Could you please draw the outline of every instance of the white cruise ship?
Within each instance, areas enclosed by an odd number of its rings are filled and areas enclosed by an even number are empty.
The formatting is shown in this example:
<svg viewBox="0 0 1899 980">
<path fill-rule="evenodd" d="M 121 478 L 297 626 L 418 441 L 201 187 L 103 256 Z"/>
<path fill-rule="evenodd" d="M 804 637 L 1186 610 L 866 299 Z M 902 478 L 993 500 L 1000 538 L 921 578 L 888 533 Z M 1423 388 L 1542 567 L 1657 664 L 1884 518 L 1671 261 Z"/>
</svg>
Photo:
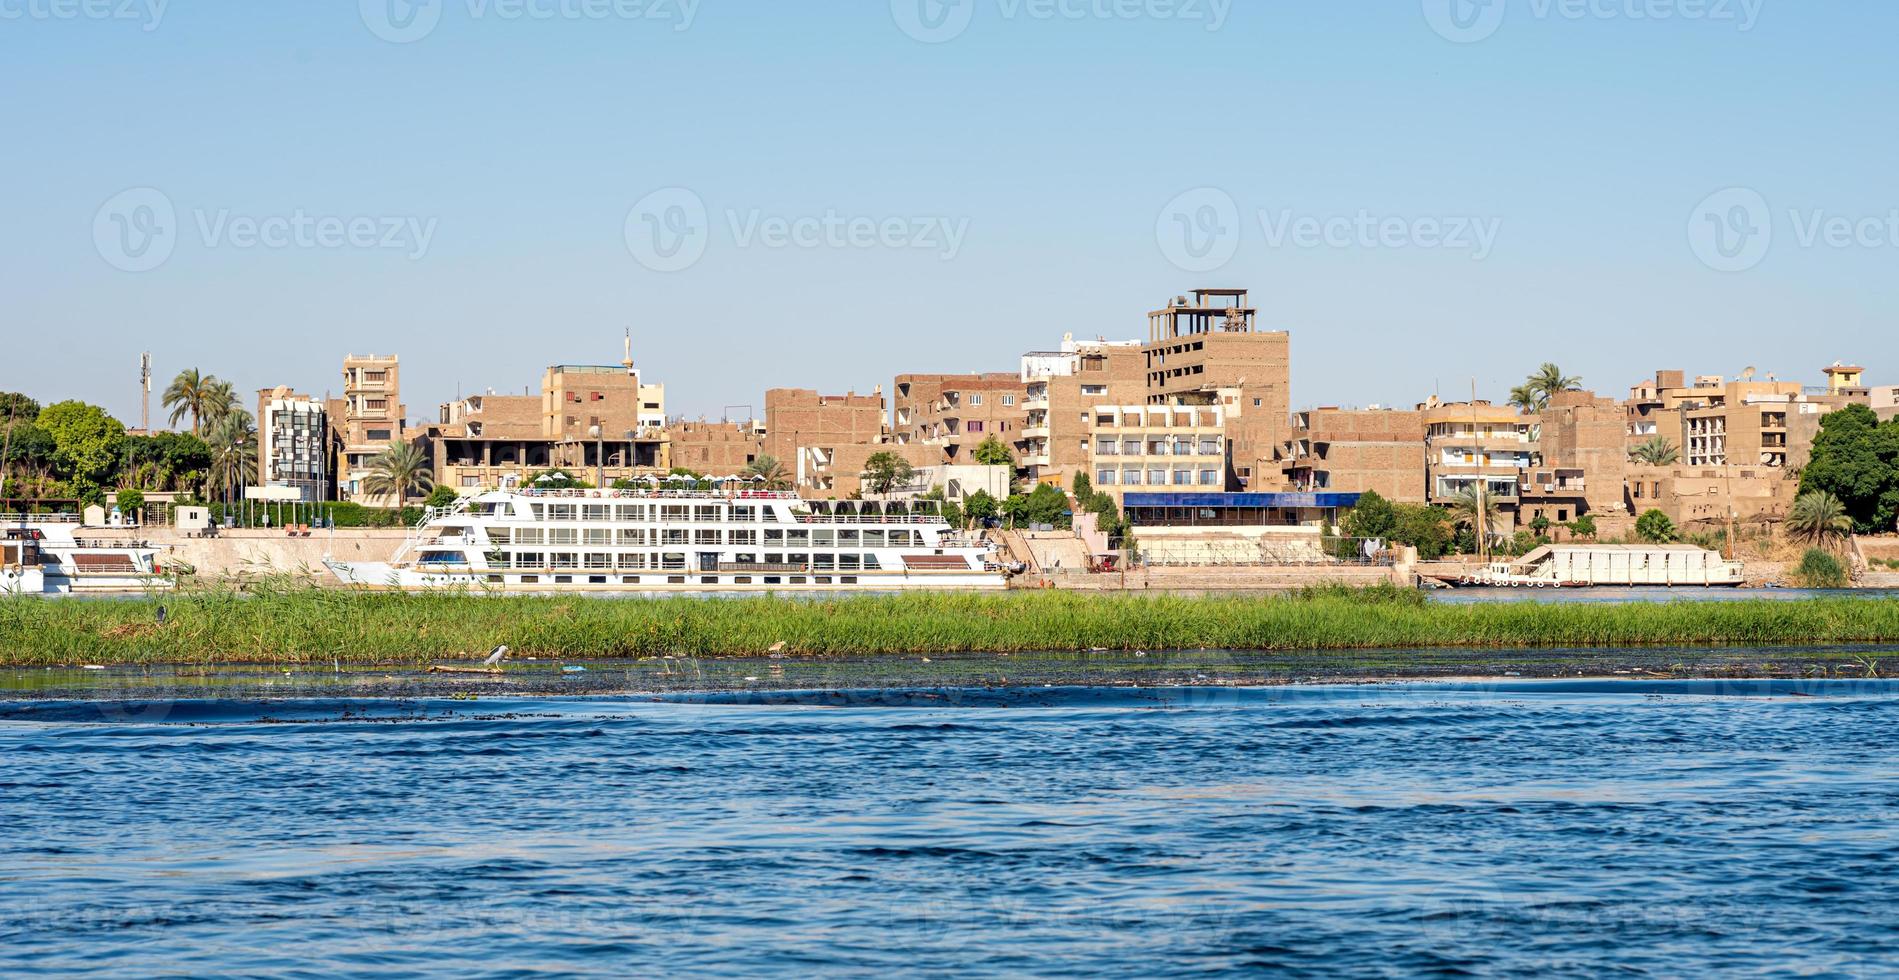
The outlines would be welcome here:
<svg viewBox="0 0 1899 980">
<path fill-rule="evenodd" d="M 0 594 L 46 594 L 136 592 L 168 589 L 173 586 L 172 572 L 160 560 L 158 550 L 145 544 L 84 539 L 77 515 L 37 514 L 0 516 Z"/>
<path fill-rule="evenodd" d="M 428 512 L 415 533 L 388 562 L 323 561 L 347 585 L 410 590 L 450 588 L 508 591 L 875 591 L 925 589 L 992 589 L 1005 587 L 1007 574 L 988 547 L 953 530 L 928 502 L 804 501 L 795 494 L 765 491 L 507 490 L 483 493 Z"/>
</svg>

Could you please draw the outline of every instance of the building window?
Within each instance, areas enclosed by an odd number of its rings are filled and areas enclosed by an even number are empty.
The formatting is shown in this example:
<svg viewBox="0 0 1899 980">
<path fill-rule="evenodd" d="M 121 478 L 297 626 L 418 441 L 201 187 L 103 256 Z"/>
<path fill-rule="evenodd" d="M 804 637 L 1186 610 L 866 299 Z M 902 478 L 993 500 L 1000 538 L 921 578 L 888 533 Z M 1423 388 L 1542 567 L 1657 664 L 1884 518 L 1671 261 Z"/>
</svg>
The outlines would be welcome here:
<svg viewBox="0 0 1899 980">
<path fill-rule="evenodd" d="M 1111 468 L 1098 468 L 1096 476 L 1096 485 L 1113 485 L 1116 481 L 1117 471 Z"/>
<path fill-rule="evenodd" d="M 972 393 L 970 397 L 970 406 L 979 406 L 983 404 L 982 395 L 979 393 Z"/>
<path fill-rule="evenodd" d="M 985 423 L 982 421 L 969 421 L 966 426 L 967 433 L 981 433 L 985 431 Z"/>
<path fill-rule="evenodd" d="M 1016 400 L 1014 394 L 1005 394 L 1001 396 L 1002 400 L 1002 405 L 1006 407 L 1010 407 L 1014 406 Z"/>
<path fill-rule="evenodd" d="M 1199 474 L 1199 483 L 1203 486 L 1217 486 L 1221 483 L 1219 471 L 1214 469 L 1202 469 Z"/>
</svg>

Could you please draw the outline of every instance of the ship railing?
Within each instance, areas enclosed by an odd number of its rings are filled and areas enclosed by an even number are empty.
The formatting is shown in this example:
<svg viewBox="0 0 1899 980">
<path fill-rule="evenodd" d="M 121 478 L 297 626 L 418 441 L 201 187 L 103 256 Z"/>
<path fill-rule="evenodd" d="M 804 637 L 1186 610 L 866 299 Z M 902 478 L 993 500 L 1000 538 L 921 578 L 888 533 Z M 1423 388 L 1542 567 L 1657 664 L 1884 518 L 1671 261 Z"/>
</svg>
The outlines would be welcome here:
<svg viewBox="0 0 1899 980">
<path fill-rule="evenodd" d="M 82 520 L 81 515 L 64 513 L 11 513 L 9 514 L 0 514 L 0 523 L 16 525 L 25 524 L 79 524 Z"/>
<path fill-rule="evenodd" d="M 937 524 L 944 523 L 943 519 L 936 515 L 822 515 L 800 514 L 796 517 L 799 524 L 838 524 L 889 525 Z"/>
</svg>

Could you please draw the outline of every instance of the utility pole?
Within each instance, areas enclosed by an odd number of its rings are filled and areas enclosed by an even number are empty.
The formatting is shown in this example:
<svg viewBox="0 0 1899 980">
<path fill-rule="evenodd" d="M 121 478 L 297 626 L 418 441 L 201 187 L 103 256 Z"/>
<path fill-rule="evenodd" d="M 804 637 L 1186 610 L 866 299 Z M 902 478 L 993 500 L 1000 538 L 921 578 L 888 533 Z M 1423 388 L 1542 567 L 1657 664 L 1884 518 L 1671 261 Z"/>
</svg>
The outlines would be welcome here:
<svg viewBox="0 0 1899 980">
<path fill-rule="evenodd" d="M 141 414 L 141 427 L 146 433 L 150 433 L 149 405 L 151 390 L 151 352 L 146 352 L 141 355 L 141 375 L 140 382 L 142 391 Z"/>
<path fill-rule="evenodd" d="M 1474 377 L 1471 382 L 1472 440 L 1473 461 L 1477 470 L 1475 488 L 1475 518 L 1474 525 L 1478 541 L 1480 562 L 1487 566 L 1489 562 L 1487 515 L 1488 482 L 1483 471 L 1484 467 L 1477 408 L 1476 387 Z"/>
</svg>

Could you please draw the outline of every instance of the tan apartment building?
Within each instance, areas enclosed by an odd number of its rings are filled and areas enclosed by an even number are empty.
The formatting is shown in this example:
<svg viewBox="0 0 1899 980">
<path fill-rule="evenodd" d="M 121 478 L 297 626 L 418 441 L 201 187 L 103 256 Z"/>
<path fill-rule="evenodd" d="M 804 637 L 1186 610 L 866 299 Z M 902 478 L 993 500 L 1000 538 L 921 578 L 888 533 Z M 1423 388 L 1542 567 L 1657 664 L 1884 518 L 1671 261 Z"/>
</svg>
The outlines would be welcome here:
<svg viewBox="0 0 1899 980">
<path fill-rule="evenodd" d="M 1424 412 L 1417 410 L 1364 409 L 1358 410 L 1324 407 L 1294 414 L 1282 467 L 1287 485 L 1296 491 L 1360 493 L 1374 491 L 1390 500 L 1411 503 L 1426 501 L 1426 454 Z"/>
<path fill-rule="evenodd" d="M 1638 515 L 1652 509 L 1660 510 L 1678 525 L 1707 527 L 1726 524 L 1730 519 L 1740 524 L 1780 522 L 1785 519 L 1799 490 L 1798 475 L 1786 469 L 1735 464 L 1722 466 L 1631 467 L 1626 478 L 1627 502 L 1630 514 Z"/>
<path fill-rule="evenodd" d="M 679 421 L 666 427 L 672 466 L 712 477 L 742 475 L 764 452 L 766 428 L 763 422 L 693 422 Z M 792 471 L 790 460 L 779 460 L 789 480 Z"/>
<path fill-rule="evenodd" d="M 1628 411 L 1625 405 L 1587 391 L 1568 391 L 1554 395 L 1540 417 L 1538 447 L 1533 466 L 1526 470 L 1521 481 L 1520 513 L 1526 523 L 1540 516 L 1553 524 L 1565 524 L 1585 514 L 1613 517 L 1627 514 L 1623 481 L 1628 470 Z"/>
<path fill-rule="evenodd" d="M 1150 312 L 1148 341 L 1144 348 L 1148 405 L 1220 405 L 1227 422 L 1234 477 L 1245 490 L 1257 492 L 1279 488 L 1283 477 L 1278 457 L 1287 435 L 1290 406 L 1290 338 L 1286 332 L 1257 330 L 1257 310 L 1250 305 L 1246 289 L 1201 289 L 1175 299 L 1165 308 Z"/>
<path fill-rule="evenodd" d="M 887 435 L 884 397 L 880 386 L 870 395 L 825 395 L 809 389 L 772 389 L 766 393 L 764 450 L 782 464 L 801 490 L 820 496 L 846 497 L 857 491 L 863 463 L 874 452 L 884 449 Z M 918 459 L 935 460 L 933 453 L 918 453 Z"/>
<path fill-rule="evenodd" d="M 906 374 L 895 377 L 891 431 L 892 441 L 902 445 L 935 447 L 939 454 L 933 461 L 959 466 L 973 461 L 973 449 L 992 436 L 1007 446 L 1014 446 L 1026 422 L 1026 385 L 1019 373 L 1000 372 L 976 374 Z"/>
<path fill-rule="evenodd" d="M 1230 445 L 1223 406 L 1130 405 L 1120 406 L 1096 406 L 1089 437 L 1092 484 L 1096 492 L 1109 494 L 1119 503 L 1127 492 L 1224 492 L 1229 489 Z"/>
<path fill-rule="evenodd" d="M 1420 407 L 1426 431 L 1426 501 L 1440 505 L 1449 504 L 1468 489 L 1482 486 L 1496 500 L 1509 526 L 1496 529 L 1498 534 L 1512 532 L 1521 498 L 1521 475 L 1534 464 L 1537 447 L 1537 417 L 1481 400 L 1474 403 L 1427 403 Z"/>
<path fill-rule="evenodd" d="M 1800 383 L 1744 379 L 1726 384 L 1681 407 L 1681 462 L 1688 468 L 1735 465 L 1796 469 L 1805 466 L 1821 416 L 1833 408 L 1809 399 Z"/>
<path fill-rule="evenodd" d="M 1140 341 L 1077 341 L 1069 333 L 1058 350 L 1026 353 L 1022 358 L 1021 380 L 1024 386 L 1023 424 L 1012 447 L 1018 464 L 1031 482 L 1043 482 L 1066 488 L 1075 473 L 1086 472 L 1090 466 L 1089 441 L 1095 406 L 1103 404 L 1136 404 L 1145 400 L 1145 361 Z"/>
<path fill-rule="evenodd" d="M 543 371 L 540 395 L 474 395 L 441 406 L 439 421 L 426 432 L 438 483 L 463 491 L 522 486 L 549 469 L 561 469 L 588 483 L 662 475 L 671 465 L 665 418 L 665 386 L 645 383 L 632 361 L 629 336 L 626 356 L 620 365 L 554 365 Z"/>
<path fill-rule="evenodd" d="M 371 499 L 362 491 L 363 480 L 369 475 L 371 461 L 392 446 L 407 441 L 409 435 L 405 430 L 406 409 L 401 399 L 399 358 L 395 355 L 350 355 L 343 362 L 343 396 L 327 405 L 327 413 L 340 444 L 337 471 L 337 495 L 342 500 L 367 502 Z"/>
<path fill-rule="evenodd" d="M 316 502 L 331 499 L 334 447 L 326 403 L 321 399 L 297 393 L 285 386 L 259 390 L 255 417 L 258 434 L 258 484 L 265 486 L 281 486 L 298 490 L 304 502 Z"/>
</svg>

